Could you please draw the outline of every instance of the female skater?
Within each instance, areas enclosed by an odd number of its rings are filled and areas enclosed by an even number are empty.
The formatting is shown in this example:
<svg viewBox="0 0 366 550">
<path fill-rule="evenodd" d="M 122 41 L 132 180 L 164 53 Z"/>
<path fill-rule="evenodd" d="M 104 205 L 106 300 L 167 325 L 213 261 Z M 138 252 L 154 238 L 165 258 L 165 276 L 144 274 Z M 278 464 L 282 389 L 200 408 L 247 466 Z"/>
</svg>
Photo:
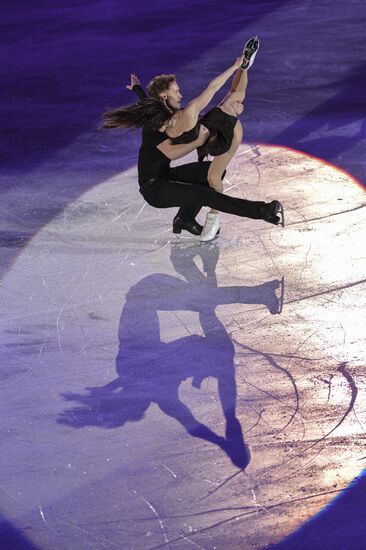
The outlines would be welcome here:
<svg viewBox="0 0 366 550">
<path fill-rule="evenodd" d="M 250 201 L 227 196 L 208 186 L 207 182 L 189 183 L 169 180 L 169 161 L 177 157 L 171 156 L 171 141 L 166 137 L 179 138 L 184 132 L 190 132 L 196 128 L 200 111 L 206 107 L 216 93 L 237 69 L 242 68 L 234 91 L 230 92 L 230 101 L 225 98 L 217 112 L 213 110 L 208 113 L 207 118 L 211 117 L 212 126 L 224 140 L 227 148 L 227 118 L 232 116 L 231 125 L 233 131 L 225 159 L 218 158 L 226 152 L 217 155 L 216 169 L 221 170 L 222 166 L 230 160 L 241 140 L 241 131 L 236 118 L 230 112 L 230 103 L 244 95 L 247 80 L 243 74 L 250 64 L 250 59 L 240 57 L 223 73 L 213 80 L 202 94 L 188 104 L 185 109 L 174 112 L 165 102 L 154 99 L 145 99 L 135 105 L 115 109 L 105 114 L 103 127 L 108 128 L 144 127 L 143 140 L 139 155 L 139 178 L 140 190 L 145 199 L 150 205 L 160 208 L 166 208 L 176 206 L 193 208 L 197 207 L 208 206 L 214 211 L 221 211 L 244 217 L 263 220 L 276 225 L 283 222 L 283 208 L 277 200 L 269 203 Z M 219 175 L 219 183 L 216 178 L 216 170 L 211 170 L 210 179 L 213 184 L 220 185 L 222 171 Z M 154 139 L 145 139 L 148 129 L 160 130 L 159 134 L 154 131 Z M 217 139 L 210 142 L 207 150 L 211 152 L 221 141 Z M 241 84 L 238 92 L 235 91 Z"/>
<path fill-rule="evenodd" d="M 244 59 L 234 76 L 229 93 L 225 96 L 221 103 L 199 119 L 199 123 L 205 126 L 211 132 L 208 141 L 198 148 L 198 156 L 201 161 L 209 154 L 214 157 L 208 172 L 208 180 L 210 187 L 221 193 L 223 192 L 222 175 L 236 152 L 242 140 L 243 134 L 243 128 L 238 116 L 243 110 L 242 103 L 244 99 L 248 82 L 247 70 L 252 66 L 256 54 L 259 48 L 259 39 L 255 37 L 247 42 L 243 51 Z M 200 239 L 204 241 L 213 239 L 220 229 L 220 223 L 217 211 L 212 208 L 207 217 Z M 183 110 L 182 123 L 175 125 L 174 132 L 167 130 L 166 134 L 171 137 L 173 143 L 183 143 L 179 135 L 172 135 L 181 132 L 186 116 Z M 183 140 L 186 134 L 182 133 Z"/>
</svg>

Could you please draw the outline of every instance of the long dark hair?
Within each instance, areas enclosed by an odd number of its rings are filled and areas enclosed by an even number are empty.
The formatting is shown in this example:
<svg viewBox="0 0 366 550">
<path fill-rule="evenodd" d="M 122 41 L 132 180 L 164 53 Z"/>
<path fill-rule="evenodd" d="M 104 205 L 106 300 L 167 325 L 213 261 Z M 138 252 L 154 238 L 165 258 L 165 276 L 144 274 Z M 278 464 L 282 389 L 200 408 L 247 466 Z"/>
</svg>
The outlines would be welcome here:
<svg viewBox="0 0 366 550">
<path fill-rule="evenodd" d="M 147 126 L 153 130 L 157 130 L 163 126 L 174 114 L 160 100 L 152 98 L 146 98 L 135 104 L 124 107 L 120 107 L 110 110 L 103 114 L 102 121 L 102 128 L 110 129 L 113 128 L 137 128 Z"/>
</svg>

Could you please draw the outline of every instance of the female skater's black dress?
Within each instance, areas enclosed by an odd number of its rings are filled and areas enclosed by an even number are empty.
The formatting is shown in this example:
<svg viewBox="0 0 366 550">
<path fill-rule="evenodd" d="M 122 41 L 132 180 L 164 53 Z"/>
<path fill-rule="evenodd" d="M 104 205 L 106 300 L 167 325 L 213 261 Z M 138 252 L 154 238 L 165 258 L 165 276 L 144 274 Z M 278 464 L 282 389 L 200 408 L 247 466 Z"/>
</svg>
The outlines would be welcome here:
<svg viewBox="0 0 366 550">
<path fill-rule="evenodd" d="M 202 123 L 210 132 L 209 138 L 206 143 L 201 146 L 197 149 L 199 161 L 201 161 L 209 154 L 212 156 L 218 156 L 227 152 L 230 148 L 233 140 L 234 128 L 238 120 L 236 116 L 228 114 L 218 107 L 215 107 L 206 114 L 200 117 L 195 127 L 189 131 L 176 138 L 170 138 L 173 144 L 189 143 L 198 137 L 199 127 Z"/>
</svg>

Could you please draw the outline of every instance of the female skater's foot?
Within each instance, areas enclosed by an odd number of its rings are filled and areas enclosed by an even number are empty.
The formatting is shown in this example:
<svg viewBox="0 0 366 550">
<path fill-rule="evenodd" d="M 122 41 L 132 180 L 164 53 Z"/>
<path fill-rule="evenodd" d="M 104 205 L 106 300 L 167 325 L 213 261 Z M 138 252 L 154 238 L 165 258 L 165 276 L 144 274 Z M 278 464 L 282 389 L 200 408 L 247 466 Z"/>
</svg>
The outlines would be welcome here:
<svg viewBox="0 0 366 550">
<path fill-rule="evenodd" d="M 180 234 L 182 230 L 185 230 L 189 232 L 194 235 L 201 235 L 203 228 L 203 226 L 199 224 L 196 220 L 185 220 L 179 216 L 176 216 L 173 221 L 173 233 Z"/>
<path fill-rule="evenodd" d="M 270 203 L 267 203 L 262 206 L 261 211 L 262 219 L 267 222 L 276 225 L 282 225 L 284 228 L 284 212 L 282 204 L 279 201 L 275 200 Z"/>
<path fill-rule="evenodd" d="M 244 57 L 244 60 L 241 66 L 241 69 L 244 70 L 249 69 L 252 65 L 254 61 L 257 52 L 259 48 L 259 40 L 257 36 L 252 38 L 246 43 L 243 53 Z"/>
<path fill-rule="evenodd" d="M 220 229 L 220 222 L 218 214 L 210 213 L 207 214 L 207 215 L 204 227 L 200 236 L 200 241 L 209 241 L 215 238 L 215 236 L 219 233 Z"/>
</svg>

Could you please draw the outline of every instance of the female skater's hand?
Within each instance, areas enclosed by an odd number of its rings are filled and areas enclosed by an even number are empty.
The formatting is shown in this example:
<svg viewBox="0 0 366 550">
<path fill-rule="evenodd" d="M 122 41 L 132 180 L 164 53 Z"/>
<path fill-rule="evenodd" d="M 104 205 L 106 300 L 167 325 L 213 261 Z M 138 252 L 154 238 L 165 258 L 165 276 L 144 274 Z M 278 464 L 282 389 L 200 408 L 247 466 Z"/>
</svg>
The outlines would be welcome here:
<svg viewBox="0 0 366 550">
<path fill-rule="evenodd" d="M 141 84 L 139 79 L 136 74 L 131 74 L 131 80 L 130 85 L 126 85 L 126 88 L 130 90 L 132 90 L 133 86 Z"/>
<path fill-rule="evenodd" d="M 209 131 L 205 126 L 201 125 L 200 124 L 199 134 L 197 139 L 196 140 L 197 147 L 198 147 L 204 144 L 207 140 L 209 136 Z"/>
</svg>

